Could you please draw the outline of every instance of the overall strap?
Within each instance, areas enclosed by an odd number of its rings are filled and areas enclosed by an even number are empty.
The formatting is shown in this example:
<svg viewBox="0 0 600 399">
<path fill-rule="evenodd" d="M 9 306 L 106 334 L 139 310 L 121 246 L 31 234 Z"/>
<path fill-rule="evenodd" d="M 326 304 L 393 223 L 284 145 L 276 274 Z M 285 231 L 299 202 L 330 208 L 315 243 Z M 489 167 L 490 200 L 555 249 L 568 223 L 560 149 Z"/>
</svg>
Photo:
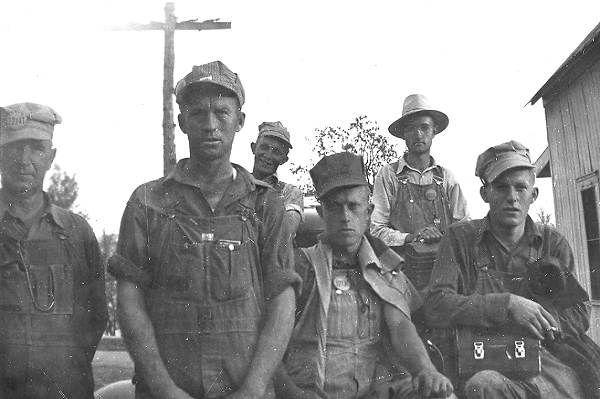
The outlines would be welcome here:
<svg viewBox="0 0 600 399">
<path fill-rule="evenodd" d="M 432 172 L 433 172 L 433 180 L 436 184 L 437 190 L 440 196 L 442 205 L 442 211 L 444 219 L 444 230 L 452 223 L 450 204 L 444 185 L 444 175 L 442 166 L 436 165 Z"/>
</svg>

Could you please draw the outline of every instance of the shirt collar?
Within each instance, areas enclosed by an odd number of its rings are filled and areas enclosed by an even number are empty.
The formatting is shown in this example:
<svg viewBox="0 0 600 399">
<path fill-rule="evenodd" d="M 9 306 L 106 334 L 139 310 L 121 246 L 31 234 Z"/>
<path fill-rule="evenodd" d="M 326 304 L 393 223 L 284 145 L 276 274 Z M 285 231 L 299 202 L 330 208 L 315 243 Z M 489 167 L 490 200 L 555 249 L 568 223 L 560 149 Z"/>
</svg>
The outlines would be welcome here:
<svg viewBox="0 0 600 399">
<path fill-rule="evenodd" d="M 534 222 L 528 214 L 525 223 L 524 236 L 527 237 L 529 244 L 537 244 L 541 243 L 543 233 L 539 225 Z M 476 244 L 480 244 L 486 234 L 492 234 L 490 228 L 489 217 L 489 213 L 483 220 L 476 233 L 475 238 Z"/>
<path fill-rule="evenodd" d="M 261 179 L 261 180 L 269 184 L 273 187 L 274 187 L 279 183 L 279 179 L 278 178 L 277 173 L 274 174 L 266 177 L 267 178 Z"/>
<path fill-rule="evenodd" d="M 430 155 L 430 166 L 429 166 L 422 172 L 417 169 L 414 168 L 408 164 L 404 156 L 403 156 L 399 158 L 398 162 L 398 166 L 396 172 L 396 174 L 401 174 L 404 169 L 405 168 L 422 173 L 423 173 L 431 169 L 433 169 L 437 167 L 437 165 L 435 160 L 432 155 L 431 157 Z"/>
<path fill-rule="evenodd" d="M 59 227 L 64 229 L 65 223 L 64 219 L 60 212 L 61 208 L 51 203 L 50 199 L 47 193 L 43 192 L 44 204 L 44 209 L 41 215 L 41 218 L 47 217 L 52 221 Z M 7 212 L 11 217 L 16 219 L 20 219 L 12 213 L 9 209 L 6 203 L 0 198 L 0 221 L 4 218 Z"/>
<path fill-rule="evenodd" d="M 197 184 L 190 179 L 185 172 L 185 165 L 189 162 L 189 158 L 185 158 L 178 161 L 175 167 L 165 176 L 164 181 L 172 180 L 182 184 L 193 186 L 197 186 Z M 236 180 L 237 174 L 236 165 L 232 163 L 232 180 Z"/>
</svg>

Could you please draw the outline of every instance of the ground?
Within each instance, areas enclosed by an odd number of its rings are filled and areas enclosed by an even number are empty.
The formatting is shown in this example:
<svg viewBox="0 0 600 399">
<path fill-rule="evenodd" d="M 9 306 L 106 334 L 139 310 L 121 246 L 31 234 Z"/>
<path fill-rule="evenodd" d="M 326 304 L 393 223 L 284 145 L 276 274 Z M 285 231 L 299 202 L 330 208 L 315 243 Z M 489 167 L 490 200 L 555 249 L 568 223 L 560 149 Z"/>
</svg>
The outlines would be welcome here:
<svg viewBox="0 0 600 399">
<path fill-rule="evenodd" d="M 95 390 L 97 390 L 104 386 L 117 381 L 131 378 L 133 374 L 133 363 L 127 352 L 123 351 L 97 351 L 93 361 L 93 368 L 95 384 Z"/>
</svg>

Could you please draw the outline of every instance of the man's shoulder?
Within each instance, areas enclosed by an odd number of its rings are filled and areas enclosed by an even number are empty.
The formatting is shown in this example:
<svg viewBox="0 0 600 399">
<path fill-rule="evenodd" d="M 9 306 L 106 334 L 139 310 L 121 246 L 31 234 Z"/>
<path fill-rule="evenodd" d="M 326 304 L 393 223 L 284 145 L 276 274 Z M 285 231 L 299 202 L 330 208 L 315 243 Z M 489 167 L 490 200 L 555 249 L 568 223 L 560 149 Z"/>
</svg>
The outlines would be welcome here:
<svg viewBox="0 0 600 399">
<path fill-rule="evenodd" d="M 133 192 L 131 196 L 131 200 L 137 200 L 144 204 L 163 197 L 168 197 L 175 194 L 178 184 L 174 179 L 163 176 L 163 177 L 140 184 Z"/>
<path fill-rule="evenodd" d="M 486 219 L 471 219 L 457 222 L 450 225 L 447 229 L 449 234 L 455 237 L 459 237 L 465 240 L 469 241 L 474 239 L 477 235 L 482 233 L 486 225 Z"/>
<path fill-rule="evenodd" d="M 87 220 L 81 215 L 74 212 L 61 207 L 57 205 L 51 204 L 49 207 L 49 212 L 51 213 L 52 217 L 56 219 L 56 222 L 60 224 L 63 228 L 69 232 L 72 232 L 76 234 L 85 234 L 85 233 L 93 235 L 93 231 Z"/>
</svg>

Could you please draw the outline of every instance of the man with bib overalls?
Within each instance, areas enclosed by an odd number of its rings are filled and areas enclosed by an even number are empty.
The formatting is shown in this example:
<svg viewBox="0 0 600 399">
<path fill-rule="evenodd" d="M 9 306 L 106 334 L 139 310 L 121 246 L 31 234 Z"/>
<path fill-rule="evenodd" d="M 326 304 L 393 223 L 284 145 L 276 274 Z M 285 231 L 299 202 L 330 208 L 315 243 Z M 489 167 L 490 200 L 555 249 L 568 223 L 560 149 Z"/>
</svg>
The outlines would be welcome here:
<svg viewBox="0 0 600 399">
<path fill-rule="evenodd" d="M 104 271 L 96 238 L 90 226 L 82 217 L 50 203 L 49 197 L 43 190 L 43 180 L 54 159 L 57 150 L 52 147 L 53 126 L 61 122 L 60 116 L 48 106 L 31 103 L 22 103 L 0 108 L 0 170 L 2 185 L 0 192 L 0 399 L 92 399 L 94 388 L 91 363 L 108 318 L 105 299 Z"/>
<path fill-rule="evenodd" d="M 419 294 L 401 271 L 402 258 L 368 233 L 372 206 L 369 202 L 369 190 L 361 157 L 350 153 L 340 153 L 322 158 L 310 172 L 321 207 L 319 211 L 327 229 L 314 247 L 296 249 L 296 269 L 303 278 L 303 287 L 298 300 L 297 321 L 282 368 L 278 371 L 277 386 L 280 398 L 295 399 L 321 398 L 338 399 L 395 399 L 447 397 L 452 395 L 452 386 L 449 380 L 437 371 L 431 362 L 410 318 L 411 313 L 421 305 Z"/>
<path fill-rule="evenodd" d="M 489 148 L 478 157 L 475 174 L 482 180 L 481 197 L 490 206 L 486 218 L 458 223 L 449 228 L 440 244 L 440 250 L 432 273 L 430 291 L 425 304 L 427 324 L 437 327 L 456 327 L 458 331 L 485 331 L 456 354 L 457 358 L 464 358 L 473 364 L 490 356 L 497 356 L 485 369 L 457 376 L 464 381 L 465 398 L 518 399 L 552 398 L 571 399 L 595 399 L 600 397 L 600 349 L 586 334 L 589 324 L 589 297 L 573 276 L 574 258 L 569 243 L 554 227 L 535 223 L 528 215 L 529 208 L 538 196 L 534 171 L 527 148 L 513 140 Z M 494 352 L 493 346 L 505 337 L 516 337 L 514 355 L 510 344 L 505 351 Z M 512 363 L 514 368 L 502 366 L 506 359 L 520 361 L 536 351 L 539 347 L 539 356 L 533 357 L 535 369 L 527 363 Z M 526 338 L 538 343 L 525 347 Z M 465 340 L 457 339 L 460 346 Z"/>
<path fill-rule="evenodd" d="M 417 289 L 423 290 L 429 281 L 429 276 L 437 250 L 437 245 L 448 225 L 468 217 L 466 200 L 456 179 L 448 169 L 437 164 L 430 154 L 432 142 L 436 134 L 441 133 L 447 126 L 449 121 L 447 115 L 433 108 L 429 103 L 426 97 L 420 94 L 412 94 L 405 99 L 401 118 L 392 123 L 388 129 L 391 134 L 405 140 L 407 152 L 397 161 L 382 167 L 375 179 L 373 191 L 373 203 L 375 207 L 372 215 L 371 233 L 404 256 L 407 262 L 405 272 Z"/>
<path fill-rule="evenodd" d="M 190 158 L 179 161 L 175 169 L 165 177 L 142 185 L 134 191 L 124 211 L 116 256 L 110 259 L 110 270 L 118 279 L 119 318 L 127 346 L 135 364 L 136 398 L 184 399 L 197 398 L 274 398 L 271 377 L 284 353 L 293 325 L 294 294 L 292 286 L 300 281 L 293 269 L 292 246 L 285 233 L 283 204 L 277 192 L 253 177 L 243 168 L 229 162 L 234 135 L 243 127 L 245 116 L 241 110 L 245 96 L 239 77 L 219 61 L 197 66 L 177 84 L 175 92 L 180 111 L 179 125 L 188 138 Z"/>
</svg>

